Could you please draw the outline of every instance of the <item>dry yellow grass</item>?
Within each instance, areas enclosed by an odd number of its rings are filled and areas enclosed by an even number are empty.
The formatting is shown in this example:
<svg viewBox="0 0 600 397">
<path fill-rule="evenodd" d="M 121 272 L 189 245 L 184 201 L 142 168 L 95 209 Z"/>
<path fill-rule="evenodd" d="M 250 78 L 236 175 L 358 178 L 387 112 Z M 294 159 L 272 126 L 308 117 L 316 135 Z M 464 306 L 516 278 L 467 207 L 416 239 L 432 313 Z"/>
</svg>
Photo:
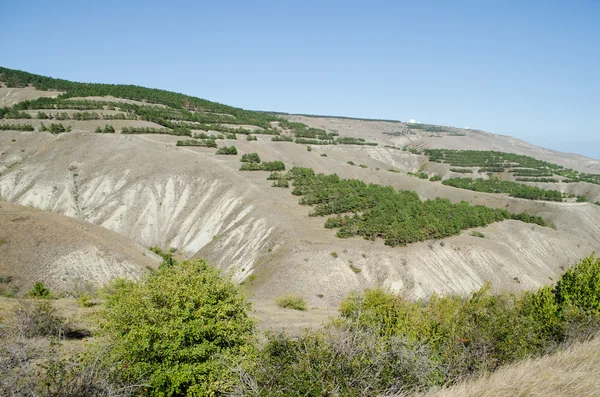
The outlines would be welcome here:
<svg viewBox="0 0 600 397">
<path fill-rule="evenodd" d="M 424 395 L 423 397 L 463 397 L 467 396 L 488 397 L 523 396 L 531 397 L 542 396 L 564 397 L 579 396 L 600 396 L 600 335 L 593 340 L 585 343 L 577 343 L 569 348 L 541 358 L 526 360 L 503 368 L 489 375 L 445 389 L 438 390 Z"/>
</svg>

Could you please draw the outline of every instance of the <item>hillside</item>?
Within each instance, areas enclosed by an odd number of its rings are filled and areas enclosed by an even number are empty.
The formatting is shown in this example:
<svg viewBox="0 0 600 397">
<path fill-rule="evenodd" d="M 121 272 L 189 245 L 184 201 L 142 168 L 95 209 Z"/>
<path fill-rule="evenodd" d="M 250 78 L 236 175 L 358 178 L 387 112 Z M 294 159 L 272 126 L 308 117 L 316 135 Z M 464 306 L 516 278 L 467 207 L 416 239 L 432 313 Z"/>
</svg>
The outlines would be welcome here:
<svg viewBox="0 0 600 397">
<path fill-rule="evenodd" d="M 538 148 L 513 138 L 472 130 L 397 122 L 269 114 L 238 109 L 189 96 L 139 87 L 73 83 L 0 68 L 1 91 L 11 93 L 2 111 L 4 130 L 0 132 L 0 199 L 50 211 L 104 227 L 146 247 L 176 248 L 183 257 L 202 257 L 249 284 L 255 299 L 272 299 L 290 292 L 305 296 L 311 305 L 335 306 L 352 290 L 381 286 L 405 290 L 417 297 L 425 297 L 436 291 L 465 294 L 490 279 L 497 289 L 514 290 L 534 288 L 554 280 L 566 267 L 600 247 L 600 213 L 600 185 L 593 182 L 600 171 L 600 161 Z M 240 155 L 255 152 L 264 161 L 282 161 L 288 169 L 297 166 L 417 193 L 422 200 L 440 198 L 544 218 L 547 227 L 511 219 L 494 222 L 485 227 L 470 228 L 450 236 L 394 247 L 386 246 L 383 239 L 337 238 L 335 230 L 324 228 L 325 217 L 308 217 L 309 211 L 289 189 L 273 188 L 268 171 L 240 171 Z M 446 185 L 448 179 L 462 177 L 516 182 L 512 172 L 522 166 L 505 162 L 501 172 L 488 174 L 480 165 L 469 167 L 470 173 L 456 172 L 457 167 L 445 162 L 434 162 L 424 150 L 434 148 L 507 152 L 532 157 L 557 167 L 528 169 L 536 177 L 550 170 L 555 182 L 525 182 L 517 184 L 557 192 L 557 201 L 528 200 L 503 193 L 478 192 Z M 239 155 L 217 155 L 215 148 L 234 145 Z M 196 146 L 180 146 L 186 139 Z M 420 179 L 438 176 L 442 181 Z M 54 133 L 44 130 L 56 125 Z"/>
<path fill-rule="evenodd" d="M 116 277 L 138 278 L 146 267 L 155 268 L 159 262 L 154 254 L 130 240 L 107 229 L 62 215 L 0 201 L 0 274 L 4 278 L 0 286 L 3 293 L 19 294 L 29 291 L 33 283 L 40 281 L 54 291 L 66 291 L 85 290 L 90 285 L 102 284 Z"/>
<path fill-rule="evenodd" d="M 576 395 L 583 396 L 595 396 L 600 388 L 598 373 L 600 366 L 600 339 L 597 337 L 589 342 L 578 343 L 554 354 L 540 358 L 526 360 L 500 369 L 494 373 L 483 376 L 479 379 L 448 388 L 424 394 L 422 396 L 433 397 L 469 396 L 486 397 L 516 395 L 538 397 L 551 395 L 558 397 L 564 397 Z"/>
</svg>

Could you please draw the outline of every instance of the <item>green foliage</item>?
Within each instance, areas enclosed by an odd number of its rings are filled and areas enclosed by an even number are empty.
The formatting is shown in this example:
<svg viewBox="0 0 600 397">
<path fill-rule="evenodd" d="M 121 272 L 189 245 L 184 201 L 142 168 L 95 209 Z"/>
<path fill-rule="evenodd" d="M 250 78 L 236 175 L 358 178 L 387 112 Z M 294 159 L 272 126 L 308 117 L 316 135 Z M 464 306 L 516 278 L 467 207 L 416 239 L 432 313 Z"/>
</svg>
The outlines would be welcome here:
<svg viewBox="0 0 600 397">
<path fill-rule="evenodd" d="M 361 272 L 361 269 L 352 264 L 349 264 L 350 269 L 355 273 L 357 274 Z"/>
<path fill-rule="evenodd" d="M 249 306 L 238 286 L 201 260 L 193 260 L 170 267 L 164 267 L 144 277 L 142 281 L 116 291 L 111 298 L 103 319 L 103 334 L 109 341 L 111 360 L 123 379 L 147 377 L 151 387 L 146 394 L 156 396 L 199 396 L 221 394 L 231 388 L 232 377 L 221 361 L 239 356 L 255 328 L 247 313 Z"/>
<path fill-rule="evenodd" d="M 392 187 L 366 183 L 358 180 L 342 179 L 335 175 L 314 174 L 313 169 L 294 167 L 287 174 L 287 179 L 293 180 L 293 195 L 301 196 L 300 205 L 314 205 L 313 211 L 308 215 L 315 216 L 338 215 L 327 219 L 324 227 L 339 229 L 337 236 L 343 238 L 360 235 L 369 240 L 383 238 L 387 245 L 396 246 L 431 239 L 436 239 L 458 234 L 465 229 L 486 226 L 491 223 L 509 219 L 513 219 L 545 225 L 542 218 L 525 214 L 512 214 L 507 211 L 480 206 L 471 206 L 465 202 L 454 204 L 447 199 L 421 200 L 415 192 L 397 191 Z"/>
<path fill-rule="evenodd" d="M 515 180 L 518 182 L 528 182 L 547 183 L 557 183 L 558 181 L 557 179 L 551 178 L 516 178 Z"/>
<path fill-rule="evenodd" d="M 300 138 L 296 138 L 295 141 L 296 144 L 317 145 L 331 145 L 335 144 L 335 141 L 331 140 L 324 140 L 312 139 Z"/>
<path fill-rule="evenodd" d="M 336 145 L 337 144 L 355 145 L 359 145 L 376 146 L 379 144 L 372 142 L 368 142 L 361 138 L 345 137 L 340 137 L 335 140 Z"/>
<path fill-rule="evenodd" d="M 533 157 L 508 153 L 492 151 L 459 150 L 437 149 L 429 149 L 421 150 L 412 148 L 410 151 L 416 154 L 424 154 L 429 156 L 429 160 L 433 162 L 446 163 L 453 166 L 470 167 L 482 167 L 478 172 L 488 172 L 501 173 L 507 170 L 517 176 L 521 176 L 538 178 L 543 177 L 550 177 L 554 175 L 558 175 L 568 178 L 562 181 L 566 183 L 581 182 L 586 182 L 596 184 L 600 184 L 600 174 L 589 174 L 583 173 L 570 169 L 566 169 L 562 166 L 533 158 Z"/>
<path fill-rule="evenodd" d="M 307 146 L 307 148 L 306 148 L 308 152 L 311 152 L 312 150 L 311 146 Z"/>
<path fill-rule="evenodd" d="M 256 141 L 258 140 L 257 137 L 249 134 L 247 136 L 247 141 Z"/>
<path fill-rule="evenodd" d="M 587 198 L 586 197 L 582 195 L 578 195 L 576 200 L 578 203 L 587 202 Z"/>
<path fill-rule="evenodd" d="M 278 135 L 280 136 L 276 136 L 272 137 L 271 141 L 276 142 L 292 142 L 295 140 L 291 137 L 284 136 Z"/>
<path fill-rule="evenodd" d="M 351 165 L 355 165 L 356 164 L 352 161 L 347 161 L 347 164 Z"/>
<path fill-rule="evenodd" d="M 423 172 L 411 173 L 413 172 L 408 172 L 408 175 L 411 176 L 416 177 L 420 179 L 425 179 L 423 180 L 429 179 L 429 177 L 427 173 Z"/>
<path fill-rule="evenodd" d="M 323 157 L 327 157 L 327 154 L 325 153 L 321 153 L 320 156 Z"/>
<path fill-rule="evenodd" d="M 470 234 L 471 236 L 481 238 L 485 238 L 485 234 L 482 233 L 477 231 L 472 231 Z"/>
<path fill-rule="evenodd" d="M 451 172 L 467 174 L 467 173 L 469 174 L 473 173 L 473 170 L 465 168 L 450 168 L 450 170 Z"/>
<path fill-rule="evenodd" d="M 591 314 L 596 317 L 600 317 L 600 257 L 591 256 L 584 259 L 566 272 L 557 283 L 555 289 L 556 300 L 559 305 L 564 306 L 571 305 L 579 308 L 586 312 Z"/>
<path fill-rule="evenodd" d="M 598 201 L 593 204 L 600 206 L 600 201 Z"/>
<path fill-rule="evenodd" d="M 30 114 L 14 109 L 6 111 L 3 115 L 3 118 L 8 119 L 30 119 L 32 118 Z"/>
<path fill-rule="evenodd" d="M 335 251 L 334 251 L 330 253 L 331 256 L 335 258 L 338 258 L 338 253 Z"/>
<path fill-rule="evenodd" d="M 514 182 L 500 180 L 495 178 L 489 179 L 477 178 L 479 179 L 463 178 L 452 178 L 442 181 L 444 185 L 481 192 L 496 193 L 508 193 L 510 197 L 522 198 L 532 200 L 555 201 L 562 202 L 562 192 L 555 190 L 547 190 L 532 186 L 525 185 Z"/>
<path fill-rule="evenodd" d="M 141 127 L 123 127 L 121 131 L 122 134 L 159 134 L 180 135 L 175 133 L 175 131 L 167 128 L 163 128 Z M 191 132 L 190 134 L 183 134 L 186 135 L 191 136 Z"/>
<path fill-rule="evenodd" d="M 264 162 L 260 164 L 261 168 L 261 170 L 268 171 L 284 171 L 285 169 L 285 164 L 281 161 L 274 161 L 270 162 Z"/>
<path fill-rule="evenodd" d="M 272 162 L 265 162 L 261 163 L 251 162 L 246 162 L 241 165 L 240 170 L 243 171 L 285 171 L 285 164 L 281 161 L 274 161 Z"/>
<path fill-rule="evenodd" d="M 370 329 L 362 328 L 350 323 L 339 323 L 316 331 L 305 331 L 302 335 L 292 338 L 283 333 L 268 333 L 264 344 L 258 348 L 255 355 L 244 363 L 240 376 L 240 383 L 236 395 L 284 396 L 379 396 L 423 390 L 439 382 L 443 370 L 430 357 L 427 348 L 413 343 L 409 343 L 403 338 L 385 338 Z"/>
<path fill-rule="evenodd" d="M 103 133 L 115 133 L 115 128 L 110 125 L 107 124 L 103 129 Z"/>
<path fill-rule="evenodd" d="M 407 123 L 407 127 L 412 130 L 421 130 L 427 132 L 446 132 L 449 130 L 445 127 L 427 124 L 415 123 Z"/>
<path fill-rule="evenodd" d="M 277 298 L 276 301 L 277 305 L 281 307 L 296 310 L 303 311 L 307 311 L 307 304 L 304 298 L 297 295 L 289 294 L 282 297 Z"/>
<path fill-rule="evenodd" d="M 431 353 L 444 369 L 445 381 L 451 381 L 495 369 L 502 365 L 533 355 L 544 354 L 570 339 L 572 327 L 579 327 L 582 318 L 588 328 L 576 336 L 580 341 L 600 330 L 600 261 L 592 256 L 583 260 L 561 277 L 555 285 L 543 287 L 534 292 L 525 292 L 519 296 L 506 294 L 492 295 L 488 284 L 465 298 L 454 296 L 441 297 L 434 294 L 429 300 L 416 302 L 402 295 L 395 295 L 382 289 L 368 290 L 360 294 L 352 294 L 341 304 L 341 315 L 345 319 L 366 328 L 375 330 L 385 337 L 402 337 L 415 343 L 425 343 L 432 349 Z"/>
<path fill-rule="evenodd" d="M 39 298 L 49 298 L 50 296 L 50 290 L 41 282 L 36 282 L 33 287 L 31 291 L 27 294 L 32 297 Z"/>
<path fill-rule="evenodd" d="M 218 155 L 236 155 L 238 154 L 237 150 L 235 146 L 224 146 L 220 148 L 216 151 L 217 156 Z"/>
<path fill-rule="evenodd" d="M 26 124 L 0 124 L 0 130 L 4 130 L 23 131 L 34 131 L 34 127 L 32 125 Z"/>
<path fill-rule="evenodd" d="M 52 123 L 48 128 L 48 131 L 53 134 L 57 134 L 61 133 L 68 132 L 68 127 L 66 128 L 61 124 L 56 124 Z"/>
<path fill-rule="evenodd" d="M 435 175 L 428 179 L 432 182 L 441 181 L 442 179 L 442 177 L 438 175 Z"/>
<path fill-rule="evenodd" d="M 241 162 L 252 163 L 259 163 L 262 161 L 257 153 L 247 153 L 243 155 L 242 156 L 240 160 Z"/>
<path fill-rule="evenodd" d="M 217 148 L 217 143 L 212 139 L 197 140 L 193 139 L 191 140 L 180 140 L 176 142 L 176 146 L 195 146 L 200 147 Z"/>
</svg>

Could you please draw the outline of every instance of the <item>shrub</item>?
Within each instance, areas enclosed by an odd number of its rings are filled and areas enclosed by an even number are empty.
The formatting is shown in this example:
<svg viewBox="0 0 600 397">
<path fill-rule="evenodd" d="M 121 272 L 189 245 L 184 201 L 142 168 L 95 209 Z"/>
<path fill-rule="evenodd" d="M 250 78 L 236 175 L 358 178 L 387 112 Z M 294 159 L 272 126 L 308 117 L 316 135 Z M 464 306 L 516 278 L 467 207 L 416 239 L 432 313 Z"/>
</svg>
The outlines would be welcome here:
<svg viewBox="0 0 600 397">
<path fill-rule="evenodd" d="M 482 233 L 477 231 L 473 231 L 469 234 L 472 236 L 480 238 L 485 238 L 485 235 Z"/>
<path fill-rule="evenodd" d="M 334 251 L 330 253 L 331 256 L 335 258 L 338 258 L 338 253 L 335 251 Z"/>
<path fill-rule="evenodd" d="M 443 370 L 430 355 L 428 350 L 425 346 L 409 342 L 400 336 L 391 338 L 383 337 L 374 329 L 361 327 L 352 322 L 340 322 L 320 330 L 304 332 L 301 336 L 292 338 L 283 333 L 269 333 L 263 346 L 258 347 L 255 357 L 240 365 L 237 395 L 254 395 L 277 396 L 287 395 L 310 396 L 367 396 L 394 395 L 411 391 L 425 390 L 432 385 L 439 384 Z M 256 390 L 262 391 L 257 395 Z"/>
<path fill-rule="evenodd" d="M 327 154 L 325 153 L 321 153 L 320 156 L 323 157 L 327 157 Z"/>
<path fill-rule="evenodd" d="M 566 272 L 557 283 L 555 288 L 556 300 L 559 305 L 572 305 L 580 308 L 585 312 L 590 313 L 597 317 L 600 317 L 600 258 L 591 256 L 584 259 Z"/>
<path fill-rule="evenodd" d="M 217 156 L 218 155 L 237 155 L 237 150 L 235 146 L 224 146 L 220 148 L 216 151 Z"/>
<path fill-rule="evenodd" d="M 281 297 L 277 298 L 276 301 L 277 305 L 284 308 L 292 309 L 296 310 L 303 311 L 307 310 L 307 303 L 303 297 L 291 294 Z"/>
<path fill-rule="evenodd" d="M 256 153 L 247 153 L 243 155 L 242 156 L 240 160 L 241 162 L 254 163 L 260 163 L 261 161 L 259 155 Z"/>
<path fill-rule="evenodd" d="M 42 282 L 36 282 L 33 287 L 29 294 L 31 297 L 40 298 L 49 298 L 50 296 L 50 290 L 47 288 L 45 286 Z"/>
<path fill-rule="evenodd" d="M 222 358 L 238 356 L 246 344 L 253 331 L 253 323 L 247 315 L 248 305 L 239 287 L 231 281 L 222 277 L 217 270 L 209 266 L 203 260 L 193 260 L 169 267 L 163 267 L 145 276 L 142 281 L 117 290 L 109 300 L 110 304 L 104 316 L 103 331 L 109 342 L 111 361 L 125 379 L 132 377 L 136 379 L 146 375 L 151 388 L 148 393 L 155 396 L 211 395 L 225 392 L 232 384 L 227 368 L 221 362 Z"/>
<path fill-rule="evenodd" d="M 429 180 L 433 182 L 440 181 L 442 180 L 442 177 L 438 175 L 433 175 L 435 176 L 432 176 Z"/>
<path fill-rule="evenodd" d="M 66 128 L 61 124 L 56 124 L 52 123 L 48 128 L 48 131 L 53 134 L 57 134 L 61 133 L 68 132 Z"/>
<path fill-rule="evenodd" d="M 34 127 L 32 125 L 26 124 L 0 124 L 0 130 L 4 130 L 23 131 L 34 131 Z M 41 128 L 40 131 L 42 131 Z"/>
<path fill-rule="evenodd" d="M 258 140 L 257 137 L 249 134 L 247 136 L 247 141 L 256 141 Z"/>
<path fill-rule="evenodd" d="M 311 152 L 312 150 L 311 146 L 308 146 L 306 147 L 308 152 Z"/>
<path fill-rule="evenodd" d="M 28 338 L 54 336 L 56 337 L 63 336 L 68 329 L 66 319 L 59 315 L 54 307 L 52 307 L 49 301 L 21 301 L 19 306 L 15 311 L 17 323 L 17 328 L 22 335 Z"/>
<path fill-rule="evenodd" d="M 355 165 L 356 164 L 352 161 L 347 161 L 347 164 L 351 165 Z"/>
<path fill-rule="evenodd" d="M 110 125 L 105 125 L 104 129 L 103 130 L 104 133 L 115 133 L 115 128 Z"/>
<path fill-rule="evenodd" d="M 180 140 L 176 142 L 176 146 L 192 146 L 201 147 L 216 148 L 217 146 L 215 140 L 209 139 L 201 140 L 197 140 L 194 139 L 190 140 Z"/>
</svg>

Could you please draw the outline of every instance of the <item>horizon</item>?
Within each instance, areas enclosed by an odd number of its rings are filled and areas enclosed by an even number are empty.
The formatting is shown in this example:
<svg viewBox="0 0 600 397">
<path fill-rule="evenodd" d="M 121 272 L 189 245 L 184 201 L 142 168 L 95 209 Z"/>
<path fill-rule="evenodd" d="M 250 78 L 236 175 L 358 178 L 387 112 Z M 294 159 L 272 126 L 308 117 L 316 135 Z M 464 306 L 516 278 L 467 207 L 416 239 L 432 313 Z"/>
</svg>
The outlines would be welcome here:
<svg viewBox="0 0 600 397">
<path fill-rule="evenodd" d="M 600 4 L 589 0 L 566 5 L 558 2 L 505 3 L 501 6 L 466 1 L 452 6 L 439 2 L 390 4 L 375 2 L 368 6 L 354 2 L 306 2 L 301 5 L 286 5 L 265 1 L 248 4 L 234 1 L 204 5 L 175 1 L 166 9 L 153 4 L 142 8 L 136 2 L 116 7 L 117 2 L 76 5 L 62 1 L 50 4 L 35 1 L 26 5 L 13 3 L 5 7 L 5 33 L 0 40 L 4 55 L 0 61 L 5 67 L 73 81 L 138 85 L 183 93 L 245 109 L 354 118 L 398 120 L 484 130 L 490 133 L 511 136 L 546 148 L 600 159 L 599 75 L 600 28 L 594 16 L 600 15 Z"/>
</svg>

